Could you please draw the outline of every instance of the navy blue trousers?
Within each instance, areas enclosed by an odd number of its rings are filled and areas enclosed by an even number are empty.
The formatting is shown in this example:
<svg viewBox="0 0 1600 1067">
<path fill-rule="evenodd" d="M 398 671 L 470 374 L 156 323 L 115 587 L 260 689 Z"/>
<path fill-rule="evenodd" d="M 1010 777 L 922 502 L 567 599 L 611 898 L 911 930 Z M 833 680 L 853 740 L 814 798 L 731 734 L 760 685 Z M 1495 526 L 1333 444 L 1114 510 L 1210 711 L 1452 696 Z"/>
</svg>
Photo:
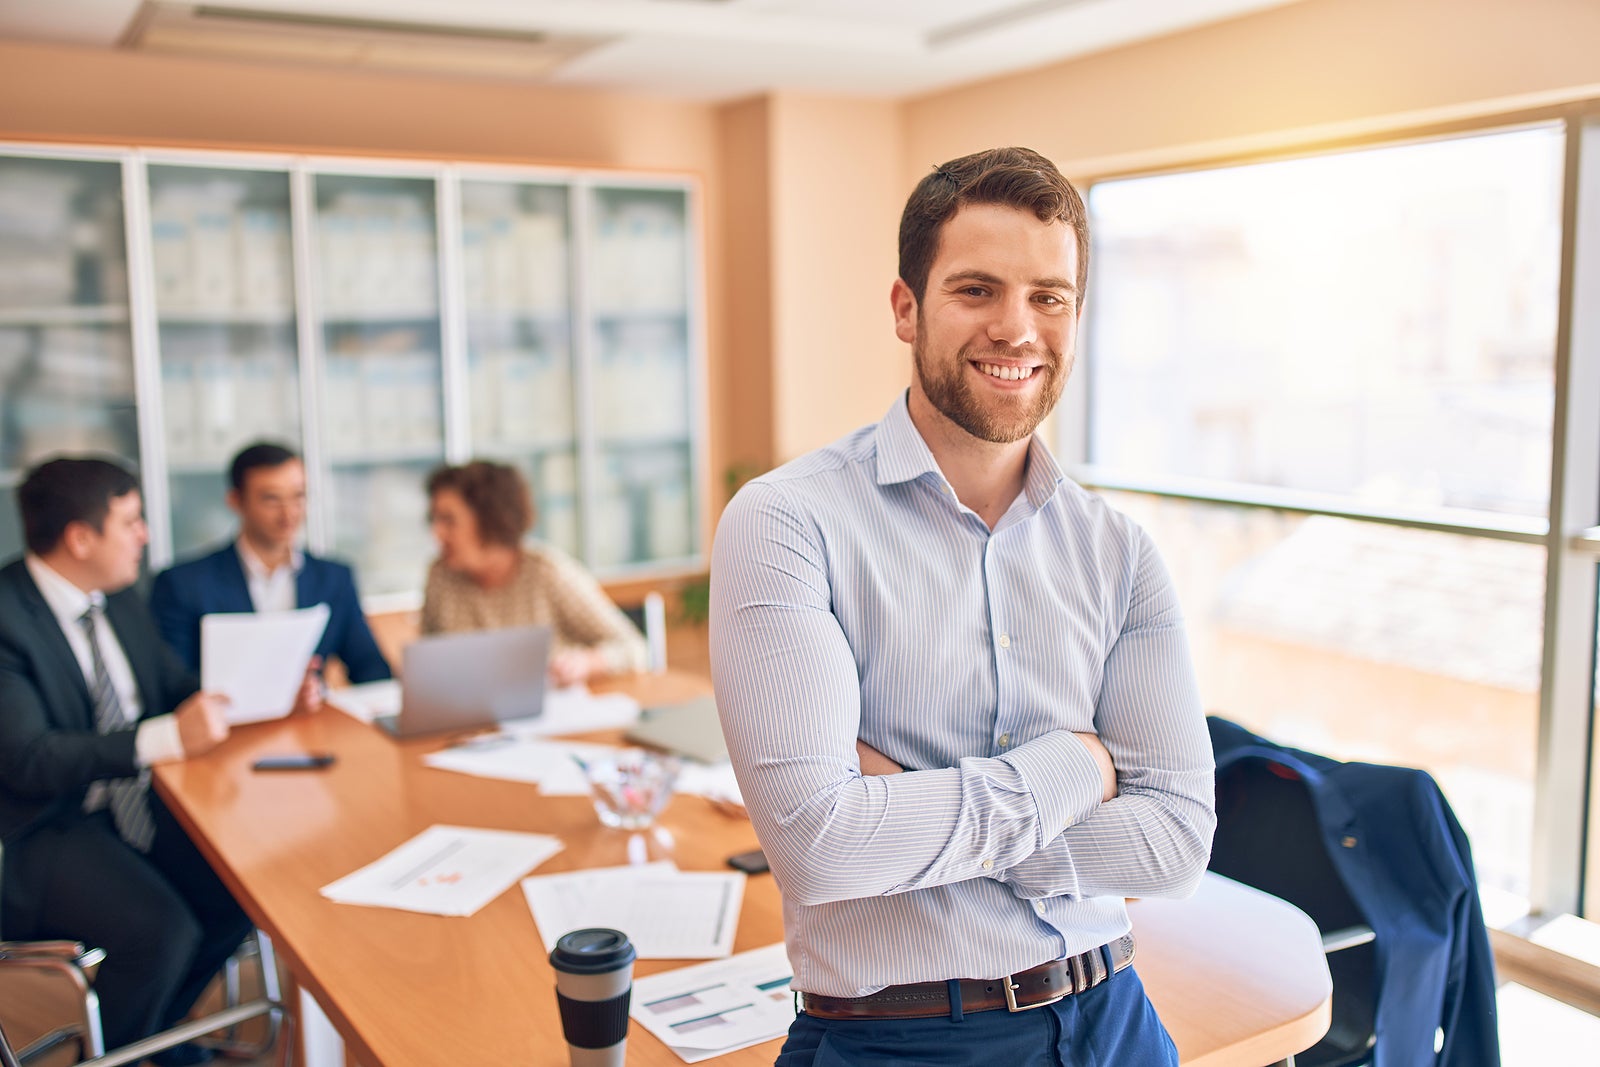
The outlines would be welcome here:
<svg viewBox="0 0 1600 1067">
<path fill-rule="evenodd" d="M 825 1020 L 802 1014 L 795 1019 L 775 1067 L 830 1067 L 888 1065 L 1004 1067 L 1178 1067 L 1178 1052 L 1149 1002 L 1133 968 L 1126 969 L 1099 986 L 1046 1007 L 1018 1013 L 998 1010 L 964 1014 L 958 1022 L 947 1016 L 906 1020 Z"/>
</svg>

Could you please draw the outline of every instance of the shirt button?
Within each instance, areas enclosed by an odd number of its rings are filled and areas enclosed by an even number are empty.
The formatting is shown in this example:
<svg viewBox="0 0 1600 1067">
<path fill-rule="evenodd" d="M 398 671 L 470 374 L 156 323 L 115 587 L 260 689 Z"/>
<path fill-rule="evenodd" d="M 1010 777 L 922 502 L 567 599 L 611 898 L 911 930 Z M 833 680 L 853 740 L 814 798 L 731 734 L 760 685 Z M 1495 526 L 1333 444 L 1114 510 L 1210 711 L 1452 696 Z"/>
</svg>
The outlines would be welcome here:
<svg viewBox="0 0 1600 1067">
<path fill-rule="evenodd" d="M 998 739 L 999 746 L 1003 748 L 1009 745 L 1009 733 L 1003 733 Z"/>
<path fill-rule="evenodd" d="M 1009 648 L 1010 642 L 1009 636 L 1006 634 L 1002 634 L 999 636 L 998 643 L 1002 649 Z"/>
<path fill-rule="evenodd" d="M 1034 907 L 1037 913 L 1042 915 L 1045 910 L 1045 905 L 1043 900 L 1034 900 Z"/>
<path fill-rule="evenodd" d="M 983 869 L 988 870 L 992 869 L 994 865 L 992 859 L 984 859 L 981 865 Z"/>
</svg>

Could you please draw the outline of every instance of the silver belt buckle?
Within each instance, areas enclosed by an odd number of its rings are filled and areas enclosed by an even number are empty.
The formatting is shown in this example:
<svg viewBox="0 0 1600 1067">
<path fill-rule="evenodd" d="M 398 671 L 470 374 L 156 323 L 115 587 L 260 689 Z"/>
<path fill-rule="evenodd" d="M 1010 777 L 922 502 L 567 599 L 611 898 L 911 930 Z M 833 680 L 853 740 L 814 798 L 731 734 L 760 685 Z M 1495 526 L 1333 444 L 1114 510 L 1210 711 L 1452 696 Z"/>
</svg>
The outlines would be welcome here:
<svg viewBox="0 0 1600 1067">
<path fill-rule="evenodd" d="M 1065 999 L 1073 991 L 1069 988 L 1055 997 L 1032 1004 L 1026 1005 L 1019 1005 L 1015 996 L 1015 991 L 1021 987 L 1012 980 L 1010 974 L 1003 977 L 1003 989 L 1009 1013 L 1018 1013 L 1051 1005 Z"/>
</svg>

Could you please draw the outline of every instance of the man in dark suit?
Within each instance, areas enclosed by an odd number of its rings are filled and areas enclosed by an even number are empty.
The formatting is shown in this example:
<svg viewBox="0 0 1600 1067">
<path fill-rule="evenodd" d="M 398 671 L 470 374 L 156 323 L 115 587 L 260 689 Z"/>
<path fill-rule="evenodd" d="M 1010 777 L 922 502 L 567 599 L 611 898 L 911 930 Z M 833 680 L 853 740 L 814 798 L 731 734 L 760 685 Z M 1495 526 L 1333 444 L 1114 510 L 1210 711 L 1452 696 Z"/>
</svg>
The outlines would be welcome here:
<svg viewBox="0 0 1600 1067">
<path fill-rule="evenodd" d="M 225 697 L 197 691 L 196 682 L 159 639 L 147 612 L 133 590 L 147 537 L 137 479 L 120 465 L 100 459 L 56 459 L 34 468 L 16 491 L 28 552 L 0 570 L 0 839 L 5 847 L 0 922 L 8 937 L 78 939 L 107 951 L 96 982 L 107 1047 L 118 1046 L 175 1023 L 185 1015 L 205 984 L 249 931 L 250 922 L 148 786 L 150 765 L 204 754 L 226 738 Z M 207 1054 L 184 1045 L 156 1059 L 163 1063 L 202 1063 Z"/>
<path fill-rule="evenodd" d="M 150 607 L 163 637 L 192 671 L 200 668 L 200 620 L 204 614 L 283 610 L 326 604 L 331 612 L 312 670 L 333 655 L 341 660 L 351 681 L 358 683 L 386 679 L 392 676 L 366 622 L 350 567 L 311 555 L 296 548 L 306 511 L 306 476 L 299 456 L 276 444 L 258 443 L 243 449 L 231 462 L 227 503 L 240 518 L 239 538 L 206 556 L 178 564 L 156 577 Z M 302 689 L 302 701 L 320 700 L 316 687 Z"/>
</svg>

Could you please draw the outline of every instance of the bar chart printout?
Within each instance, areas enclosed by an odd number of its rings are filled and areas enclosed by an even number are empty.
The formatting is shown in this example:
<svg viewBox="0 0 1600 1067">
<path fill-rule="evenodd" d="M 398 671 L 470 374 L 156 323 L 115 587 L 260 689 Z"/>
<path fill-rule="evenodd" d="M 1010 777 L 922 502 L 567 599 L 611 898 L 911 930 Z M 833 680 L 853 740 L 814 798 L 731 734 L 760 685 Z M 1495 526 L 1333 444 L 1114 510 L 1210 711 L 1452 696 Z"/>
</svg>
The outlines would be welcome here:
<svg viewBox="0 0 1600 1067">
<path fill-rule="evenodd" d="M 795 1017 L 791 992 L 792 972 L 783 943 L 779 943 L 724 959 L 635 979 L 630 1016 L 674 1050 L 685 1062 L 693 1063 L 784 1035 Z"/>
</svg>

